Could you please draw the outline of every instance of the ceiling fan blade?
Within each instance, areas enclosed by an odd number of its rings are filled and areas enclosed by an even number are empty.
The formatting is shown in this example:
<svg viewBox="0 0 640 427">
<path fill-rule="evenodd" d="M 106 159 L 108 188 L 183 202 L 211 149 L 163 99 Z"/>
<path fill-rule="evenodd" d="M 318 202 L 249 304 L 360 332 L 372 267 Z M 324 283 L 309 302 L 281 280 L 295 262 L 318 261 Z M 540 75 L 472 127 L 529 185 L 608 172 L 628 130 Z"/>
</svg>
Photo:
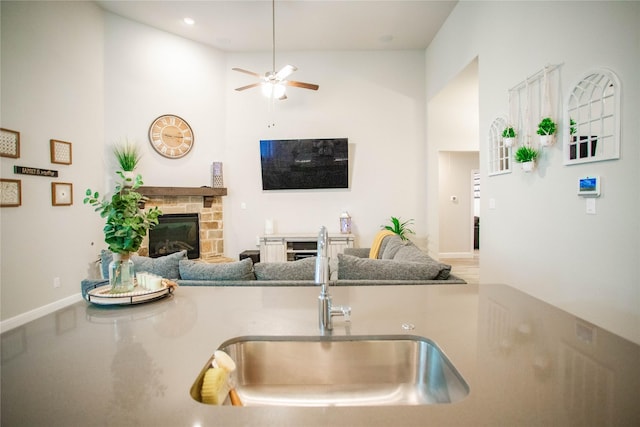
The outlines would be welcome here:
<svg viewBox="0 0 640 427">
<path fill-rule="evenodd" d="M 262 75 L 259 74 L 254 72 L 239 68 L 232 68 L 232 70 L 247 74 L 260 78 L 262 78 Z"/>
<path fill-rule="evenodd" d="M 282 83 L 288 86 L 298 87 L 301 88 L 313 90 L 318 90 L 319 86 L 316 84 L 306 83 L 302 82 L 285 80 Z"/>
<path fill-rule="evenodd" d="M 257 83 L 255 83 L 240 87 L 235 89 L 237 91 L 241 91 L 255 87 L 259 86 L 263 83 L 259 82 Z"/>
<path fill-rule="evenodd" d="M 297 70 L 297 67 L 296 67 L 292 65 L 285 65 L 283 68 L 276 73 L 276 79 L 280 80 L 284 80 L 285 79 L 290 75 Z"/>
</svg>

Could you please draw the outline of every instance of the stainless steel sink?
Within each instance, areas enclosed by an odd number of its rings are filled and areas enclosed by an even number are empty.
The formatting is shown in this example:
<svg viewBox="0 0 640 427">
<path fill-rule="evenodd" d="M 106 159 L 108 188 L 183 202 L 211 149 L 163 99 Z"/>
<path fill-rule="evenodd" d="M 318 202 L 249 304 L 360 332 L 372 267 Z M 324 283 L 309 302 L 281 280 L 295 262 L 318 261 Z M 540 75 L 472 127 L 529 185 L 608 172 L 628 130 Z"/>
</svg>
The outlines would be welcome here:
<svg viewBox="0 0 640 427">
<path fill-rule="evenodd" d="M 385 336 L 350 336 L 332 337 L 310 336 L 277 337 L 269 336 L 252 336 L 233 338 L 223 343 L 219 348 L 229 354 L 236 361 L 237 369 L 233 374 L 237 392 L 245 406 L 368 406 L 391 405 L 421 405 L 439 403 L 452 403 L 463 399 L 469 394 L 469 387 L 463 378 L 438 346 L 432 341 L 422 337 L 407 335 L 389 335 Z M 191 388 L 191 396 L 199 402 L 204 373 L 211 363 L 210 358 Z"/>
</svg>

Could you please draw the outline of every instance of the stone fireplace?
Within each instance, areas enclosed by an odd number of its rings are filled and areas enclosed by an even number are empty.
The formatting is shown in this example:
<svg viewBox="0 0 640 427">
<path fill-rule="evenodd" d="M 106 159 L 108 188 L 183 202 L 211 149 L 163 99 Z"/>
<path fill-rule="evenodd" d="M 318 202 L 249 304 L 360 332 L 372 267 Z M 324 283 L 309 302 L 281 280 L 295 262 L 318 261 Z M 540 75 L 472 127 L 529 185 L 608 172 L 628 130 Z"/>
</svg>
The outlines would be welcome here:
<svg viewBox="0 0 640 427">
<path fill-rule="evenodd" d="M 139 191 L 148 198 L 145 208 L 158 207 L 165 214 L 182 214 L 193 213 L 198 214 L 199 222 L 200 260 L 207 261 L 214 261 L 224 256 L 223 229 L 223 213 L 222 196 L 226 195 L 226 188 L 218 188 L 198 187 L 194 188 L 174 187 L 140 187 Z M 149 256 L 149 240 L 147 236 L 140 249 L 139 254 Z"/>
</svg>

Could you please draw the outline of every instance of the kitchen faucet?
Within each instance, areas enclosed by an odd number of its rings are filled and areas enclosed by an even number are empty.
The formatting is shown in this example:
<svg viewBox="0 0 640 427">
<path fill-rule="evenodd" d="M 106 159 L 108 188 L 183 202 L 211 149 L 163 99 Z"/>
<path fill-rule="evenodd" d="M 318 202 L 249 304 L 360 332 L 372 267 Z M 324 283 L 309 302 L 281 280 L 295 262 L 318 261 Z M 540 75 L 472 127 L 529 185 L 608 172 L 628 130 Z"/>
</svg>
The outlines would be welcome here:
<svg viewBox="0 0 640 427">
<path fill-rule="evenodd" d="M 317 255 L 315 269 L 315 285 L 321 285 L 321 289 L 319 299 L 319 327 L 322 332 L 331 331 L 333 327 L 332 320 L 332 316 L 343 316 L 346 322 L 350 321 L 351 308 L 348 306 L 333 306 L 331 296 L 328 289 L 329 283 L 329 258 L 327 255 L 327 246 L 328 234 L 325 226 L 322 226 L 319 231 L 317 245 Z"/>
</svg>

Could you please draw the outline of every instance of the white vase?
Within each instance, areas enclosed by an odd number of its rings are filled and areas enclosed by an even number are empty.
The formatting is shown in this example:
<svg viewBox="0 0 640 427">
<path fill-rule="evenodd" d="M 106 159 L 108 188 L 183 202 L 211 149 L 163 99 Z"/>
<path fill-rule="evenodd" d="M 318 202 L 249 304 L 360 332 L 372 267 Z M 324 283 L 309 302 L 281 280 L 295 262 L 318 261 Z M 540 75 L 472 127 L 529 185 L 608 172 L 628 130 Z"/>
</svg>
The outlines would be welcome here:
<svg viewBox="0 0 640 427">
<path fill-rule="evenodd" d="M 522 162 L 521 165 L 523 171 L 526 172 L 532 172 L 535 168 L 535 163 L 534 161 L 530 161 L 528 162 Z"/>
<path fill-rule="evenodd" d="M 135 182 L 136 175 L 135 171 L 122 171 L 124 178 L 122 184 L 126 187 L 132 187 Z"/>
<path fill-rule="evenodd" d="M 540 135 L 540 145 L 544 147 L 553 145 L 554 141 L 554 135 Z"/>
<path fill-rule="evenodd" d="M 503 139 L 503 143 L 505 147 L 510 147 L 514 145 L 516 137 L 504 137 Z"/>
</svg>

